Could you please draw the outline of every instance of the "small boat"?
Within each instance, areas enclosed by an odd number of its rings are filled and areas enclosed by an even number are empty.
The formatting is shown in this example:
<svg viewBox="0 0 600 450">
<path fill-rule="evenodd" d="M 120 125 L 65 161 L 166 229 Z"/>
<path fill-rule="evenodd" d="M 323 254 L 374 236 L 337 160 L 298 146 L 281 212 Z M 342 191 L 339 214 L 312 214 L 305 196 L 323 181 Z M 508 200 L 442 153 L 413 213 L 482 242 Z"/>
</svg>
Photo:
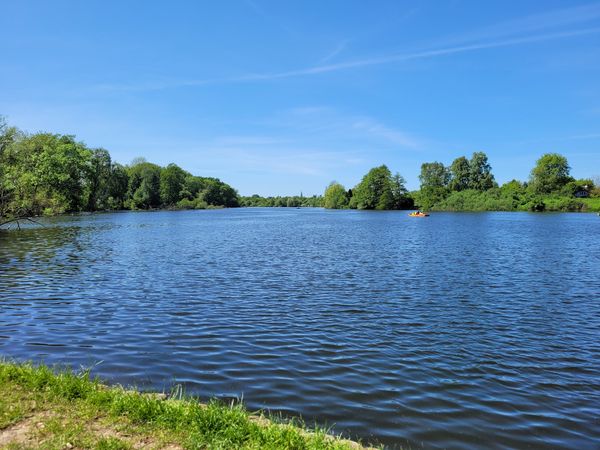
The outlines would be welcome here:
<svg viewBox="0 0 600 450">
<path fill-rule="evenodd" d="M 411 216 L 409 217 L 427 217 L 430 215 L 421 211 L 415 211 L 417 212 L 413 212 L 407 215 Z"/>
</svg>

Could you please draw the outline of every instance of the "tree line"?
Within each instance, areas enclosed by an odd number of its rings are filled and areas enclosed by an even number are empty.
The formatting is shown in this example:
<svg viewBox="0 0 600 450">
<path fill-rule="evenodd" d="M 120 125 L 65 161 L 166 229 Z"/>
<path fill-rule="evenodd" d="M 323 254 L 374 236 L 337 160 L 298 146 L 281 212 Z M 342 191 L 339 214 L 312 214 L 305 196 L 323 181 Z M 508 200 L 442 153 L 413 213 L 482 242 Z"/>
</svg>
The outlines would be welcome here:
<svg viewBox="0 0 600 450">
<path fill-rule="evenodd" d="M 323 196 L 323 207 L 331 209 L 339 209 L 350 208 L 355 209 L 378 210 L 409 209 L 414 206 L 414 201 L 409 194 L 405 186 L 405 179 L 398 173 L 393 175 L 386 165 L 372 168 L 354 188 L 346 190 L 344 186 L 337 182 L 332 182 L 326 189 Z"/>
<path fill-rule="evenodd" d="M 239 206 L 239 196 L 235 189 L 216 178 L 195 176 L 173 163 L 163 168 L 142 158 L 136 158 L 130 165 L 122 165 L 114 161 L 107 150 L 100 148 L 90 148 L 70 135 L 43 133 L 29 134 L 9 125 L 0 116 L 0 219 L 72 212 L 131 209 L 175 208 L 196 209 Z"/>
<path fill-rule="evenodd" d="M 321 207 L 323 200 L 321 196 L 315 195 L 308 197 L 303 196 L 302 194 L 298 196 L 271 196 L 265 197 L 255 194 L 251 196 L 240 196 L 240 206 L 245 207 Z"/>
<path fill-rule="evenodd" d="M 399 173 L 393 174 L 385 164 L 371 169 L 351 190 L 334 181 L 325 190 L 323 196 L 239 196 L 235 189 L 216 178 L 195 176 L 173 163 L 163 167 L 138 157 L 128 166 L 113 161 L 108 151 L 102 148 L 90 148 L 70 135 L 43 133 L 28 134 L 10 125 L 0 116 L 0 219 L 85 211 L 152 209 L 159 208 L 200 209 L 219 207 L 323 207 L 333 209 L 344 208 L 382 210 L 421 208 L 431 210 L 600 210 L 600 179 L 575 179 L 570 174 L 570 167 L 566 158 L 558 153 L 543 154 L 537 161 L 527 182 L 513 180 L 498 186 L 485 152 L 474 152 L 470 158 L 459 156 L 448 167 L 438 161 L 422 163 L 419 190 L 410 192 L 405 188 L 405 180 Z"/>
<path fill-rule="evenodd" d="M 355 188 L 347 190 L 339 183 L 333 182 L 327 187 L 323 196 L 323 207 L 334 209 L 351 208 L 364 209 L 410 209 L 416 207 L 429 210 L 474 211 L 511 211 L 515 210 L 532 211 L 554 210 L 561 211 L 600 210 L 600 180 L 576 179 L 571 176 L 567 158 L 557 153 L 546 153 L 538 159 L 527 183 L 514 180 L 499 186 L 495 179 L 487 155 L 483 152 L 474 152 L 470 158 L 459 156 L 448 167 L 440 162 L 426 162 L 421 165 L 419 191 L 408 192 L 404 186 L 404 179 L 399 174 L 393 175 L 385 165 L 371 169 Z"/>
</svg>

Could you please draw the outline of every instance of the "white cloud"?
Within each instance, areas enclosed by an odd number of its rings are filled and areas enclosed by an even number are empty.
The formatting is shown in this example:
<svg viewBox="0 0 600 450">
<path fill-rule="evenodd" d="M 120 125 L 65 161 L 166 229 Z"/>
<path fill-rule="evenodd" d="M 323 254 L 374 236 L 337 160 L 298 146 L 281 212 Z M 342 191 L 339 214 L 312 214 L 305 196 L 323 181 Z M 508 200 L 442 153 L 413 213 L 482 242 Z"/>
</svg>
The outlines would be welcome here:
<svg viewBox="0 0 600 450">
<path fill-rule="evenodd" d="M 348 41 L 343 41 L 317 65 L 291 70 L 275 72 L 251 73 L 232 77 L 182 80 L 168 80 L 124 85 L 106 84 L 97 87 L 106 90 L 140 91 L 184 87 L 196 87 L 215 84 L 240 83 L 268 81 L 295 77 L 310 76 L 365 67 L 390 64 L 422 59 L 428 59 L 469 52 L 570 38 L 600 33 L 600 27 L 564 29 L 568 27 L 600 19 L 600 3 L 555 10 L 519 18 L 495 24 L 476 30 L 438 40 L 428 48 L 361 59 L 350 60 L 333 64 L 324 64 L 344 50 Z M 257 5 L 250 1 L 249 5 L 256 9 Z"/>
</svg>

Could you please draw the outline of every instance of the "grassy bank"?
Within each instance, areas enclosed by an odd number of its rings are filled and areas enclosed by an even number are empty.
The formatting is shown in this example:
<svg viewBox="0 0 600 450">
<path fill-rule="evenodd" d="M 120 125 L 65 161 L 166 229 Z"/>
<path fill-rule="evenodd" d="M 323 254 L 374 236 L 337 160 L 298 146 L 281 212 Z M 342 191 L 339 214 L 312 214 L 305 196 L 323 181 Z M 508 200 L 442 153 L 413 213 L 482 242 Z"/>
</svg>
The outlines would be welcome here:
<svg viewBox="0 0 600 450">
<path fill-rule="evenodd" d="M 423 202 L 418 193 L 412 193 L 415 197 L 415 203 L 423 209 L 429 209 L 435 211 L 524 211 L 575 212 L 600 212 L 600 198 L 575 198 L 571 196 L 557 195 L 537 195 L 524 188 L 517 188 L 513 189 L 509 187 L 493 188 L 486 191 L 468 190 L 450 193 L 445 197 L 432 204 L 427 208 L 423 208 Z"/>
<path fill-rule="evenodd" d="M 142 393 L 125 389 L 119 386 L 109 387 L 90 377 L 88 372 L 77 373 L 67 370 L 56 372 L 47 367 L 1 361 L 0 366 L 0 448 L 15 449 L 37 448 L 48 449 L 69 449 L 73 448 L 107 450 L 139 448 L 184 449 L 212 448 L 225 449 L 353 449 L 364 448 L 353 442 L 330 436 L 323 430 L 309 430 L 296 423 L 279 423 L 262 415 L 251 414 L 240 405 L 225 405 L 215 400 L 203 405 L 191 398 L 167 398 L 163 395 Z"/>
</svg>

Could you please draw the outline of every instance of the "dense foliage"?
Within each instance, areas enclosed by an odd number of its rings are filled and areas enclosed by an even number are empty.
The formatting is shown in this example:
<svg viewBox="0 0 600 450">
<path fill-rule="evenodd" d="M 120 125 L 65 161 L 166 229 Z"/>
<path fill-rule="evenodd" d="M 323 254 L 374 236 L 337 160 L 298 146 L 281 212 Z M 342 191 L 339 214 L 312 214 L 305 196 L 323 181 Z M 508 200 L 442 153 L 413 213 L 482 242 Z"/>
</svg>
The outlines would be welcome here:
<svg viewBox="0 0 600 450">
<path fill-rule="evenodd" d="M 28 134 L 8 125 L 0 115 L 0 222 L 12 218 L 69 212 L 159 208 L 202 209 L 214 207 L 324 207 L 330 209 L 354 208 L 379 210 L 419 208 L 437 210 L 463 210 L 600 211 L 600 180 L 585 179 L 577 180 L 571 177 L 569 164 L 564 156 L 554 153 L 542 155 L 532 170 L 529 182 L 511 181 L 499 187 L 495 180 L 486 153 L 474 152 L 470 159 L 460 155 L 447 168 L 442 162 L 424 162 L 421 167 L 419 191 L 407 192 L 404 178 L 397 173 L 393 175 L 385 165 L 371 169 L 354 188 L 348 190 L 338 182 L 332 182 L 321 196 L 240 197 L 232 187 L 216 178 L 194 176 L 175 164 L 162 167 L 137 157 L 129 166 L 113 162 L 108 150 L 89 148 L 73 136 L 47 133 Z"/>
<path fill-rule="evenodd" d="M 358 185 L 353 189 L 350 201 L 350 207 L 361 209 L 374 209 L 378 210 L 405 209 L 413 206 L 410 199 L 407 195 L 404 178 L 399 174 L 393 175 L 385 165 L 383 165 L 372 169 L 366 174 Z"/>
<path fill-rule="evenodd" d="M 251 196 L 244 196 L 240 197 L 240 206 L 247 207 L 321 207 L 324 199 L 320 196 L 303 197 L 303 195 L 297 196 L 286 196 L 264 197 L 255 194 Z"/>
<path fill-rule="evenodd" d="M 352 189 L 347 191 L 342 185 L 336 182 L 332 182 L 327 188 L 324 194 L 323 207 L 333 209 L 341 209 L 346 208 L 374 210 L 408 209 L 413 206 L 413 202 L 407 191 L 404 178 L 399 174 L 392 175 L 387 166 L 383 165 L 372 169 L 364 176 L 359 184 Z"/>
<path fill-rule="evenodd" d="M 164 168 L 138 157 L 129 167 L 113 162 L 107 150 L 89 148 L 73 136 L 47 133 L 28 134 L 7 125 L 4 119 L 0 118 L 0 217 L 7 218 L 71 212 L 127 209 L 239 207 L 238 194 L 232 187 L 215 178 L 193 176 L 173 163 Z"/>
<path fill-rule="evenodd" d="M 600 211 L 600 176 L 597 180 L 587 179 L 576 180 L 570 176 L 570 169 L 566 158 L 558 154 L 545 154 L 537 162 L 531 173 L 529 182 L 510 181 L 500 186 L 496 183 L 487 155 L 483 152 L 474 152 L 469 160 L 464 156 L 457 157 L 448 167 L 440 162 L 426 162 L 422 164 L 419 177 L 420 190 L 408 193 L 404 186 L 404 179 L 397 173 L 394 177 L 385 165 L 371 169 L 357 186 L 348 191 L 339 183 L 333 182 L 326 188 L 323 199 L 323 207 L 333 209 L 353 208 L 364 209 L 408 209 L 416 207 L 428 210 L 467 211 Z"/>
<path fill-rule="evenodd" d="M 543 155 L 537 162 L 536 166 L 532 169 L 531 176 L 531 186 L 534 192 L 544 194 L 556 192 L 569 182 L 574 180 L 570 176 L 570 169 L 567 160 L 564 156 L 554 153 Z"/>
<path fill-rule="evenodd" d="M 346 191 L 343 185 L 334 181 L 326 188 L 323 198 L 323 206 L 328 209 L 343 209 L 348 207 L 350 199 L 352 195 L 351 191 Z"/>
<path fill-rule="evenodd" d="M 420 176 L 421 190 L 411 193 L 417 205 L 425 209 L 456 211 L 573 211 L 600 211 L 600 190 L 591 179 L 576 180 L 570 176 L 570 168 L 565 157 L 556 153 L 543 155 L 532 170 L 529 182 L 525 183 L 513 180 L 499 187 L 495 181 L 486 154 L 482 152 L 475 152 L 470 160 L 463 156 L 455 159 L 448 168 L 439 162 L 423 163 Z"/>
</svg>

